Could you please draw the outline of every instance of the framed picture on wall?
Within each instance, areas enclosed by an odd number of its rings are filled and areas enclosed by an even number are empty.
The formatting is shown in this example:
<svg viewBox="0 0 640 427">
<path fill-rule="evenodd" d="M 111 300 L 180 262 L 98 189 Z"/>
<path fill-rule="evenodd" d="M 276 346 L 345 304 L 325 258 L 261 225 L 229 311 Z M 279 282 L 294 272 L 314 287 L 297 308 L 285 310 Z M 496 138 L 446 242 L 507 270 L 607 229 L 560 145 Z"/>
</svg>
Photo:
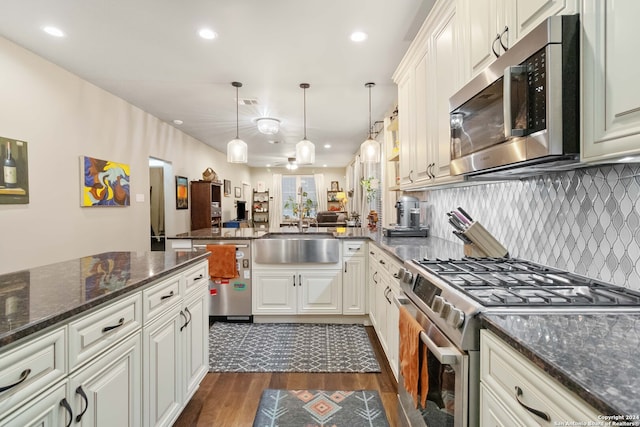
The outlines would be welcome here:
<svg viewBox="0 0 640 427">
<path fill-rule="evenodd" d="M 339 191 L 339 182 L 337 181 L 331 181 L 331 191 Z"/>
<path fill-rule="evenodd" d="M 0 204 L 29 204 L 29 198 L 28 171 L 27 148 L 27 142 L 0 137 L 0 161 L 2 161 L 3 172 L 0 172 Z"/>
<path fill-rule="evenodd" d="M 239 187 L 234 187 L 235 197 L 236 198 L 241 198 L 242 194 L 241 192 L 241 188 Z"/>
<path fill-rule="evenodd" d="M 225 179 L 224 182 L 224 196 L 228 196 L 227 197 L 231 195 L 231 183 L 230 181 Z"/>
<path fill-rule="evenodd" d="M 180 210 L 181 209 L 188 209 L 188 181 L 186 177 L 176 176 L 176 209 Z"/>
</svg>

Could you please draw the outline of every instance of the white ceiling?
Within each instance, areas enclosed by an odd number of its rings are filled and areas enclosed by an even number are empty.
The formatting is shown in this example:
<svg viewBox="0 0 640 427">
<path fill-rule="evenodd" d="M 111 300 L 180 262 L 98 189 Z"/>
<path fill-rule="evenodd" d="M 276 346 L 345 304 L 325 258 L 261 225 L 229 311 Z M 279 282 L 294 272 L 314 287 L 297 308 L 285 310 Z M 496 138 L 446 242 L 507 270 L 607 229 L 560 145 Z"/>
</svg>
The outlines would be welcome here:
<svg viewBox="0 0 640 427">
<path fill-rule="evenodd" d="M 295 155 L 295 144 L 303 137 L 303 91 L 298 85 L 304 81 L 312 86 L 306 91 L 307 137 L 316 144 L 316 164 L 344 168 L 368 133 L 368 91 L 363 84 L 370 81 L 377 84 L 372 90 L 372 121 L 382 120 L 396 102 L 397 92 L 391 76 L 432 6 L 432 0 L 29 0 L 1 0 L 0 35 L 30 50 L 171 124 L 174 119 L 182 120 L 184 124 L 175 127 L 225 153 L 227 142 L 235 137 L 236 125 L 235 89 L 231 81 L 243 82 L 238 97 L 257 99 L 258 105 L 239 106 L 239 137 L 249 144 L 249 165 L 256 167 L 282 162 Z M 271 137 L 258 133 L 254 120 L 262 115 L 281 119 L 281 132 Z M 41 31 L 47 25 L 57 26 L 67 34 L 62 38 L 54 38 Z M 219 35 L 215 40 L 204 40 L 197 35 L 201 27 L 209 27 Z M 355 30 L 365 31 L 369 38 L 361 43 L 353 43 L 348 37 Z"/>
</svg>

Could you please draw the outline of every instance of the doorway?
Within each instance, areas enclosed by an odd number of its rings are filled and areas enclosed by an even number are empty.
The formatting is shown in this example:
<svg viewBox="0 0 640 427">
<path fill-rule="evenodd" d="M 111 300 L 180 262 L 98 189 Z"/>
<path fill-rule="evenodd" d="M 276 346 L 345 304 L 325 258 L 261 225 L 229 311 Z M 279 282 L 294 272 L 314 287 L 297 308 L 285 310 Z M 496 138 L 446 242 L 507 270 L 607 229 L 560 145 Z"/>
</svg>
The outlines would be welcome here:
<svg viewBox="0 0 640 427">
<path fill-rule="evenodd" d="M 171 164 L 160 159 L 149 157 L 149 176 L 150 188 L 149 192 L 150 208 L 150 247 L 151 251 L 164 251 L 166 239 L 166 195 L 168 190 L 167 179 L 171 179 L 172 173 Z"/>
</svg>

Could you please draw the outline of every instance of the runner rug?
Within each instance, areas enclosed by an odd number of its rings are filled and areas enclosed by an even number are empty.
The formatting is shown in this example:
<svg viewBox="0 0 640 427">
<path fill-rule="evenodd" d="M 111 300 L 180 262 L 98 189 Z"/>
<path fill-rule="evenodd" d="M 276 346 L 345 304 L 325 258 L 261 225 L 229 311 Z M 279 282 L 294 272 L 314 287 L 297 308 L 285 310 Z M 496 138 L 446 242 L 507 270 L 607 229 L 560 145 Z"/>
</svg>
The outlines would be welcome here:
<svg viewBox="0 0 640 427">
<path fill-rule="evenodd" d="M 212 325 L 209 335 L 209 372 L 380 372 L 380 367 L 377 361 L 366 330 L 363 325 L 327 324 L 250 323 L 233 323 L 217 322 Z"/>
<path fill-rule="evenodd" d="M 344 391 L 302 390 L 287 390 L 267 389 L 263 392 L 252 427 L 278 426 L 284 427 L 319 426 L 351 427 L 360 426 L 383 427 L 389 426 L 381 399 L 377 391 L 373 390 Z"/>
</svg>

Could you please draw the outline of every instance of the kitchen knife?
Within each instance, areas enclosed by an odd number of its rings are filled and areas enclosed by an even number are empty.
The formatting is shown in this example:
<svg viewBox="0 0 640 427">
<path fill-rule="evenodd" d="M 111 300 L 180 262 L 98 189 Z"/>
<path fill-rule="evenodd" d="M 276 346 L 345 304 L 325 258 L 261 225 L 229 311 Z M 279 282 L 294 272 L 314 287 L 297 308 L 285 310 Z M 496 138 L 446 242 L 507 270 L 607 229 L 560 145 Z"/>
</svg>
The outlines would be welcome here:
<svg viewBox="0 0 640 427">
<path fill-rule="evenodd" d="M 459 207 L 456 209 L 466 218 L 471 222 L 473 222 L 473 219 L 471 217 L 463 208 Z"/>
<path fill-rule="evenodd" d="M 452 215 L 449 219 L 449 223 L 457 230 L 460 232 L 466 231 L 465 230 L 465 228 L 463 224 L 461 224 L 457 218 L 453 216 Z"/>
<path fill-rule="evenodd" d="M 460 222 L 466 226 L 471 224 L 471 221 L 470 221 L 461 213 L 455 210 L 451 212 L 454 214 L 453 215 L 460 220 Z"/>
<path fill-rule="evenodd" d="M 463 234 L 462 233 L 462 232 L 455 230 L 453 230 L 452 233 L 466 244 L 472 244 L 473 242 Z"/>
</svg>

